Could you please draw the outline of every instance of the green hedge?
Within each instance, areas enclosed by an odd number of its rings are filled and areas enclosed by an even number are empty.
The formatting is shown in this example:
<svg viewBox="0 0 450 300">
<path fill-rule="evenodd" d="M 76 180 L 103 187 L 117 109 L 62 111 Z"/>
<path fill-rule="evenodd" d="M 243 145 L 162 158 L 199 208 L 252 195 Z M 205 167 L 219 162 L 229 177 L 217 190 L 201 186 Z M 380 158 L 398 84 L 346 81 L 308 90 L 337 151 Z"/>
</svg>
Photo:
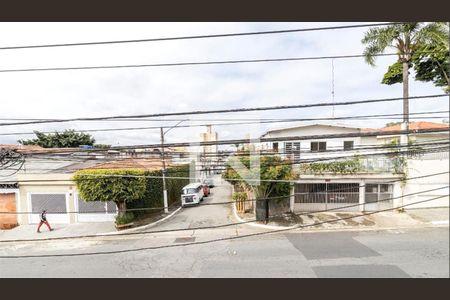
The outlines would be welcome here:
<svg viewBox="0 0 450 300">
<path fill-rule="evenodd" d="M 126 201 L 126 209 L 161 207 L 163 206 L 163 190 L 162 171 L 146 171 L 139 169 L 97 169 L 95 170 L 83 170 L 76 172 L 73 178 L 82 199 L 86 201 L 115 201 Z M 189 165 L 182 165 L 167 168 L 167 177 L 185 177 L 183 178 L 166 178 L 166 182 L 168 191 L 168 201 L 169 205 L 180 201 L 181 191 L 183 187 L 189 183 L 189 179 L 184 179 L 189 177 Z M 155 212 L 152 210 L 144 210 L 142 211 L 132 211 L 135 216 L 141 215 L 147 212 Z M 129 175 L 137 177 L 122 177 L 116 175 Z M 110 176 L 101 176 L 103 175 L 112 175 Z"/>
<path fill-rule="evenodd" d="M 147 184 L 147 188 L 144 196 L 141 200 L 132 202 L 128 206 L 128 208 L 138 208 L 161 207 L 164 205 L 163 200 L 163 190 L 162 171 L 146 171 L 145 176 L 153 176 L 158 178 L 146 178 Z M 189 183 L 189 179 L 169 178 L 172 177 L 189 177 L 189 165 L 183 165 L 179 166 L 171 167 L 167 169 L 167 173 L 166 184 L 168 196 L 168 202 L 169 206 L 180 200 L 182 188 Z M 134 215 L 141 215 L 146 212 L 155 212 L 150 210 L 148 211 L 134 211 Z"/>
</svg>

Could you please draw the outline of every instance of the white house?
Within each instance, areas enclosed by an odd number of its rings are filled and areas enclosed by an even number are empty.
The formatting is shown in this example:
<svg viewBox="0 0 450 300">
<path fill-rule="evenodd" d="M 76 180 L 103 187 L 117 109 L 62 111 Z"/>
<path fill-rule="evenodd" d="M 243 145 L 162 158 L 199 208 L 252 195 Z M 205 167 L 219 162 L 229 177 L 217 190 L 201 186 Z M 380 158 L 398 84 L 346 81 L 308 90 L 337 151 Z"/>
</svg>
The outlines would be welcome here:
<svg viewBox="0 0 450 300">
<path fill-rule="evenodd" d="M 425 122 L 411 122 L 409 127 L 412 131 L 419 129 L 439 129 L 441 132 L 423 133 L 411 133 L 408 140 L 413 141 L 415 145 L 431 150 L 435 149 L 435 153 L 428 153 L 417 156 L 409 156 L 406 160 L 406 174 L 399 174 L 398 165 L 404 158 L 393 154 L 394 149 L 386 146 L 394 141 L 399 141 L 400 135 L 387 133 L 401 130 L 399 125 L 376 129 L 354 127 L 343 125 L 314 124 L 276 129 L 267 132 L 260 138 L 279 138 L 288 137 L 286 141 L 264 142 L 260 145 L 262 150 L 273 152 L 292 161 L 295 171 L 299 172 L 299 178 L 292 188 L 290 200 L 290 211 L 313 211 L 327 209 L 338 209 L 346 211 L 366 211 L 397 207 L 407 204 L 414 204 L 407 208 L 422 207 L 449 207 L 449 188 L 443 188 L 449 184 L 448 124 Z M 309 162 L 347 161 L 359 154 L 360 169 L 350 174 L 346 174 L 326 171 L 318 172 L 303 170 L 299 167 Z M 321 138 L 320 136 L 338 135 L 341 134 L 355 135 L 354 137 L 336 138 Z M 382 132 L 384 135 L 372 136 L 357 136 L 369 132 Z M 412 178 L 445 172 L 441 175 L 407 180 L 403 177 Z M 447 143 L 431 147 L 425 143 Z M 432 198 L 446 196 L 438 199 Z M 298 140 L 292 139 L 299 136 Z M 386 152 L 392 153 L 386 156 Z"/>
</svg>

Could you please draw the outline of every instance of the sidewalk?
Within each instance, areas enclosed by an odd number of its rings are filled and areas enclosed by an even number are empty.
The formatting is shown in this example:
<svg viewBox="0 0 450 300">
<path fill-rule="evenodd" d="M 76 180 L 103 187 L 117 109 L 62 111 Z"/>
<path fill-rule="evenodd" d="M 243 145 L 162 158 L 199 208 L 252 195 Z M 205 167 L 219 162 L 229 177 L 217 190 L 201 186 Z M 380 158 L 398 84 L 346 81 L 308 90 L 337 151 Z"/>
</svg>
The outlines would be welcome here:
<svg viewBox="0 0 450 300">
<path fill-rule="evenodd" d="M 41 233 L 36 233 L 38 224 L 26 225 L 21 225 L 12 229 L 4 230 L 0 229 L 0 241 L 5 240 L 18 240 L 41 239 L 47 238 L 70 237 L 87 235 L 110 234 L 130 232 L 142 230 L 153 227 L 160 222 L 169 218 L 178 211 L 178 207 L 174 206 L 170 206 L 168 215 L 163 212 L 141 219 L 134 221 L 135 226 L 127 229 L 117 230 L 114 222 L 89 222 L 66 224 L 50 224 L 53 230 L 50 232 L 44 223 L 40 229 Z"/>
<path fill-rule="evenodd" d="M 287 213 L 282 216 L 273 218 L 266 224 L 262 222 L 247 223 L 254 226 L 272 228 L 276 227 L 285 228 L 299 225 L 304 226 L 304 230 L 328 230 L 351 229 L 366 229 L 371 228 L 375 229 L 403 227 L 412 227 L 436 225 L 448 225 L 449 215 L 449 208 L 431 208 L 426 209 L 411 209 L 402 213 L 395 211 L 387 211 L 369 215 L 365 215 L 359 212 L 331 212 L 295 214 Z M 240 221 L 249 221 L 254 220 L 255 216 L 251 214 L 239 215 Z"/>
<path fill-rule="evenodd" d="M 108 233 L 116 231 L 114 222 L 94 222 L 90 223 L 59 224 L 51 224 L 53 230 L 50 232 L 44 224 L 40 229 L 41 233 L 37 233 L 37 224 L 29 225 L 21 225 L 9 230 L 0 230 L 0 240 L 32 239 L 37 239 L 55 237 L 67 237 L 85 235 L 91 235 L 104 233 Z"/>
<path fill-rule="evenodd" d="M 414 209 L 406 210 L 406 213 L 410 215 L 413 218 L 421 222 L 429 224 L 440 225 L 448 225 L 449 223 L 449 209 L 448 207 L 446 208 L 432 208 Z"/>
</svg>

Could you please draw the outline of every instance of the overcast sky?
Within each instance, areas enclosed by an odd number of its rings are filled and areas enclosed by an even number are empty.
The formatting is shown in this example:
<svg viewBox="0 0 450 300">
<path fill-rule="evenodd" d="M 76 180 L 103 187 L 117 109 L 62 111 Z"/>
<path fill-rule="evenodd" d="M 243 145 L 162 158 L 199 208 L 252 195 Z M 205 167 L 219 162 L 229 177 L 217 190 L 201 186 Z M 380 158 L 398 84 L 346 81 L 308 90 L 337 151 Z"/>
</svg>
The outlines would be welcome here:
<svg viewBox="0 0 450 300">
<path fill-rule="evenodd" d="M 263 106 L 301 104 L 331 101 L 331 60 L 199 66 L 95 70 L 0 73 L 0 118 L 64 118 L 153 113 Z M 367 28 L 282 34 L 172 41 L 90 46 L 12 50 L 0 50 L 0 70 L 8 69 L 161 63 L 219 60 L 229 60 L 361 54 L 364 48 L 360 41 Z M 134 39 L 314 27 L 350 24 L 346 23 L 0 23 L 0 46 L 83 42 Z M 401 84 L 390 86 L 380 84 L 381 78 L 395 57 L 378 58 L 376 68 L 368 66 L 362 58 L 334 60 L 335 102 L 402 96 Z M 187 121 L 182 124 L 199 124 L 221 122 L 220 119 L 239 118 L 287 118 L 332 117 L 332 107 L 250 113 L 190 116 L 203 121 Z M 44 131 L 71 129 L 90 129 L 171 125 L 177 122 L 109 122 L 84 122 L 0 127 L 0 133 Z M 159 130 L 145 130 L 92 133 L 98 143 L 117 145 L 159 143 Z M 402 113 L 402 102 L 398 101 L 380 104 L 335 107 L 335 116 L 393 113 Z M 215 127 L 220 139 L 243 138 L 247 133 L 256 136 L 271 128 L 293 125 L 293 123 Z M 410 112 L 448 110 L 448 97 L 434 100 L 410 100 Z M 169 142 L 182 141 L 197 141 L 204 127 L 174 129 L 165 137 Z M 411 80 L 410 96 L 442 93 L 442 89 L 432 85 Z M 352 126 L 381 127 L 390 120 L 338 121 Z M 0 143 L 14 143 L 20 138 L 29 138 L 34 136 L 2 135 Z"/>
</svg>

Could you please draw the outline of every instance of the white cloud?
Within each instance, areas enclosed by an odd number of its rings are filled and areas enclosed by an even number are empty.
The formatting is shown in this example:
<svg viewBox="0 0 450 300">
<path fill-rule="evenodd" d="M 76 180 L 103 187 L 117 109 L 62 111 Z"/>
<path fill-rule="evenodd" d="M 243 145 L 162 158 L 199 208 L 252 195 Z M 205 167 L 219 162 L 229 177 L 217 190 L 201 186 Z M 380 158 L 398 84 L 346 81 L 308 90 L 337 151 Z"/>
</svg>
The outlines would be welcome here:
<svg viewBox="0 0 450 300">
<path fill-rule="evenodd" d="M 154 68 L 15 73 L 0 73 L 0 98 L 2 103 L 1 118 L 21 117 L 30 118 L 61 118 L 154 113 L 310 103 L 331 100 L 331 61 L 317 61 Z M 358 54 L 364 49 L 360 42 L 366 28 L 272 35 L 111 45 L 0 51 L 0 69 L 47 67 L 140 64 L 197 61 Z M 132 39 L 277 29 L 328 26 L 337 23 L 1 23 L 0 28 L 1 46 Z M 335 60 L 335 100 L 340 101 L 401 96 L 401 85 L 386 86 L 380 83 L 383 74 L 394 57 L 379 58 L 375 68 L 368 66 L 363 59 Z M 86 122 L 24 126 L 0 127 L 0 132 L 28 132 L 34 130 L 90 129 L 141 126 L 162 126 L 164 122 Z M 105 132 L 93 133 L 99 143 L 125 144 L 159 143 L 159 130 Z M 331 116 L 331 107 L 313 109 L 273 111 L 247 114 L 201 115 L 191 117 L 214 121 L 221 118 L 254 117 L 274 118 L 285 117 L 316 117 Z M 401 101 L 386 105 L 373 104 L 336 108 L 335 116 L 392 113 L 402 113 Z M 221 138 L 237 138 L 269 128 L 269 123 L 259 126 L 225 126 L 216 128 Z M 429 110 L 448 110 L 448 99 L 435 100 L 411 100 L 411 112 Z M 173 129 L 167 136 L 168 141 L 198 140 L 203 127 Z M 422 83 L 411 80 L 411 95 L 434 94 L 443 92 L 429 83 Z M 367 127 L 382 126 L 387 120 L 375 120 L 370 123 L 363 121 L 349 123 Z M 12 143 L 23 136 L 0 136 L 0 143 Z"/>
</svg>

